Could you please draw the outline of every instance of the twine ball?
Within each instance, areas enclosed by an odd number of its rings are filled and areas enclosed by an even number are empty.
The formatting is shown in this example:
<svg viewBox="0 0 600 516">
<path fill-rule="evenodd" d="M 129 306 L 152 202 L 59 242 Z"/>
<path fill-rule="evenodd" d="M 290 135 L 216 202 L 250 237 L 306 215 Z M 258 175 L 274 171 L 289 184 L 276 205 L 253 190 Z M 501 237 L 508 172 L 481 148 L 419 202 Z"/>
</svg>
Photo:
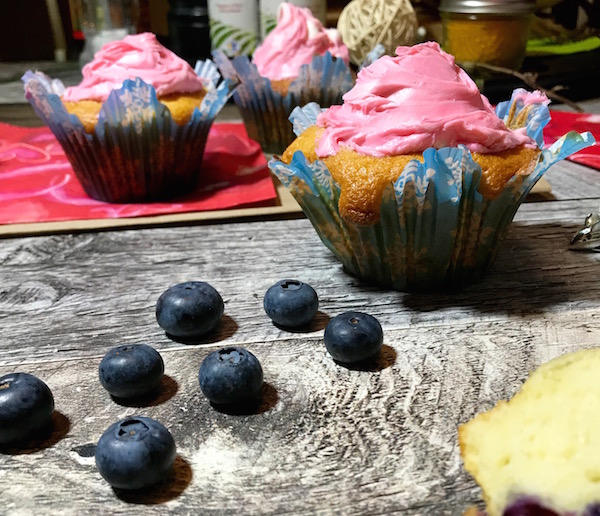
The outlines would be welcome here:
<svg viewBox="0 0 600 516">
<path fill-rule="evenodd" d="M 343 10 L 339 18 L 337 28 L 345 44 L 348 48 L 351 61 L 357 65 L 361 64 L 369 52 L 379 43 L 384 46 L 386 54 L 393 55 L 397 45 L 411 45 L 415 40 L 418 26 L 417 17 L 410 0 L 352 0 Z"/>
</svg>

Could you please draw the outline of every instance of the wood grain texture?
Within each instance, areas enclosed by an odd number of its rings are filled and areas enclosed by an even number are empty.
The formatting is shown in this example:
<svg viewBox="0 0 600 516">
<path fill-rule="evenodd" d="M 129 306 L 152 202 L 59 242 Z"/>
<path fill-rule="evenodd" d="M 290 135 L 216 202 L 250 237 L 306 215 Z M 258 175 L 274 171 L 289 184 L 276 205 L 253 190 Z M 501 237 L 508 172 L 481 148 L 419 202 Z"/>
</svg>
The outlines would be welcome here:
<svg viewBox="0 0 600 516">
<path fill-rule="evenodd" d="M 485 280 L 458 293 L 424 294 L 391 292 L 369 285 L 345 273 L 305 219 L 0 239 L 0 375 L 17 369 L 38 375 L 51 386 L 56 400 L 55 433 L 25 451 L 5 450 L 0 454 L 1 514 L 144 514 L 239 513 L 460 515 L 469 504 L 481 504 L 479 490 L 463 469 L 456 440 L 457 425 L 515 393 L 532 369 L 557 355 L 580 348 L 600 345 L 600 254 L 570 252 L 567 245 L 588 212 L 600 207 L 598 172 L 572 165 L 549 171 L 554 199 L 521 206 L 495 263 Z M 90 454 L 101 433 L 115 420 L 134 413 L 156 417 L 170 428 L 180 450 L 173 478 L 145 495 L 116 493 L 99 477 Z M 264 400 L 256 414 L 224 414 L 209 405 L 198 390 L 197 369 L 206 354 L 222 345 L 247 346 L 262 362 L 266 380 Z M 122 342 L 145 342 L 162 351 L 168 376 L 159 398 L 148 406 L 119 406 L 102 389 L 96 376 L 100 358 L 110 348 Z M 225 301 L 225 317 L 217 331 L 195 346 L 170 341 L 155 323 L 154 306 L 159 295 L 170 285 L 187 280 L 206 280 L 219 290 Z M 384 354 L 370 370 L 353 370 L 336 365 L 323 350 L 322 333 L 330 317 L 349 309 L 365 310 L 379 318 L 385 331 Z M 290 333 L 273 326 L 262 309 L 262 297 L 269 286 L 287 276 L 312 283 L 320 296 L 320 312 L 308 331 Z"/>
<path fill-rule="evenodd" d="M 370 371 L 357 371 L 338 366 L 328 357 L 319 336 L 249 345 L 262 362 L 267 382 L 263 404 L 256 415 L 233 415 L 220 413 L 210 406 L 198 390 L 197 368 L 209 349 L 201 347 L 162 351 L 169 380 L 159 398 L 162 403 L 146 407 L 124 407 L 114 402 L 100 386 L 96 375 L 100 357 L 22 366 L 22 370 L 40 375 L 51 387 L 61 419 L 55 444 L 30 453 L 0 455 L 0 477 L 18 479 L 4 485 L 2 496 L 7 508 L 65 511 L 58 501 L 68 499 L 74 512 L 132 513 L 167 512 L 313 513 L 318 511 L 369 514 L 386 513 L 455 515 L 478 500 L 478 491 L 462 469 L 456 442 L 457 425 L 518 390 L 527 373 L 542 362 L 573 349 L 598 345 L 598 314 L 589 314 L 585 321 L 566 313 L 552 318 L 542 317 L 526 325 L 501 322 L 457 324 L 445 328 L 421 326 L 386 331 L 384 354 Z M 86 445 L 95 443 L 105 428 L 118 419 L 134 413 L 156 417 L 170 428 L 178 445 L 179 458 L 175 478 L 147 495 L 128 497 L 113 491 L 98 475 L 92 459 L 80 456 Z M 573 333 L 573 324 L 586 324 Z"/>
<path fill-rule="evenodd" d="M 600 272 L 600 255 L 568 252 L 569 239 L 583 221 L 588 209 L 579 200 L 523 204 L 497 259 L 486 280 L 456 294 L 403 294 L 370 286 L 344 272 L 338 262 L 321 243 L 307 220 L 276 221 L 41 237 L 2 240 L 0 248 L 0 323 L 5 330 L 0 350 L 0 365 L 97 355 L 122 342 L 144 341 L 163 349 L 183 347 L 167 339 L 155 322 L 154 306 L 160 294 L 172 284 L 190 280 L 208 280 L 224 296 L 226 319 L 217 332 L 206 339 L 205 344 L 228 344 L 283 339 L 289 335 L 271 324 L 262 309 L 262 298 L 268 287 L 280 278 L 295 277 L 311 283 L 319 292 L 321 313 L 313 326 L 314 333 L 323 330 L 329 317 L 351 308 L 370 310 L 388 328 L 404 328 L 416 325 L 448 325 L 458 321 L 504 320 L 508 317 L 597 307 L 600 284 L 592 279 Z"/>
<path fill-rule="evenodd" d="M 544 176 L 548 181 L 552 188 L 552 192 L 547 198 L 551 200 L 571 200 L 578 199 L 584 202 L 593 201 L 595 198 L 600 196 L 600 182 L 598 178 L 599 171 L 570 161 L 564 161 L 552 167 Z M 598 210 L 600 206 L 595 206 L 594 209 Z"/>
</svg>

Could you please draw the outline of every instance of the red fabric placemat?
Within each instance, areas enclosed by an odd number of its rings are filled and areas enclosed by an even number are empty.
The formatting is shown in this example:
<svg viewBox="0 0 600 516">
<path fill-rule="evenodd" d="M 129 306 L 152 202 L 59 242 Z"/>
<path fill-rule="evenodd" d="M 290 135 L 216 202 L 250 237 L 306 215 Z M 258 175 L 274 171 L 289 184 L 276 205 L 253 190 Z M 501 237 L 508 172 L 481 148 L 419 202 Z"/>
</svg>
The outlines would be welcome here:
<svg viewBox="0 0 600 516">
<path fill-rule="evenodd" d="M 0 224 L 119 218 L 217 210 L 268 203 L 276 198 L 276 192 L 262 152 L 258 144 L 247 137 L 243 123 L 218 123 L 213 125 L 207 144 L 203 165 L 202 179 L 195 192 L 169 203 L 127 204 L 110 204 L 91 199 L 84 193 L 58 143 L 48 128 L 26 128 L 0 123 Z M 589 131 L 600 141 L 600 115 L 552 111 L 552 119 L 544 131 L 546 144 L 550 144 L 570 130 Z M 573 154 L 569 159 L 600 170 L 600 144 Z"/>
<path fill-rule="evenodd" d="M 263 204 L 276 198 L 276 193 L 266 161 L 259 144 L 248 138 L 243 123 L 225 123 L 213 124 L 206 146 L 200 182 L 194 192 L 171 202 L 140 204 L 112 204 L 94 200 L 85 194 L 59 144 L 47 127 L 35 128 L 25 128 L 0 123 L 0 224 L 119 218 L 227 209 L 237 207 Z"/>
<path fill-rule="evenodd" d="M 569 157 L 568 159 L 575 162 L 595 168 L 600 170 L 600 128 L 600 115 L 596 114 L 563 112 L 551 110 L 551 120 L 544 129 L 544 139 L 546 144 L 549 145 L 553 143 L 563 135 L 572 130 L 582 133 L 587 131 L 591 132 L 596 140 L 596 144 L 580 151 Z"/>
</svg>

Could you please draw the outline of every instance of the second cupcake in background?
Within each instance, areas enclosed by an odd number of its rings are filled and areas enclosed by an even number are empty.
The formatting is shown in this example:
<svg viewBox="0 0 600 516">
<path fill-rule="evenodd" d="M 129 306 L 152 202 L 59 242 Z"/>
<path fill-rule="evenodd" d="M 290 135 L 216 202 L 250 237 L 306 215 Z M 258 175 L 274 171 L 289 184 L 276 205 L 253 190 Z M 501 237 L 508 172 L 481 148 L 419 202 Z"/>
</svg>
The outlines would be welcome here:
<svg viewBox="0 0 600 516">
<path fill-rule="evenodd" d="M 342 95 L 353 86 L 353 78 L 349 65 L 348 51 L 335 29 L 326 29 L 312 14 L 308 8 L 297 7 L 289 3 L 279 5 L 277 25 L 254 52 L 252 63 L 246 56 L 239 56 L 230 61 L 222 52 L 216 51 L 213 56 L 224 77 L 239 80 L 240 84 L 234 94 L 234 99 L 240 111 L 249 136 L 260 143 L 266 153 L 281 153 L 295 138 L 288 117 L 294 108 L 314 101 L 325 107 L 342 103 Z"/>
<path fill-rule="evenodd" d="M 129 35 L 122 40 L 105 44 L 82 70 L 83 80 L 78 86 L 65 89 L 60 81 L 50 79 L 41 72 L 27 72 L 23 78 L 26 97 L 38 115 L 50 128 L 63 148 L 79 181 L 88 195 L 98 200 L 115 203 L 148 202 L 167 199 L 192 192 L 200 175 L 204 149 L 212 123 L 230 95 L 234 84 L 231 80 L 219 83 L 220 76 L 216 67 L 210 60 L 198 63 L 195 70 L 186 62 L 160 44 L 153 33 Z"/>
</svg>

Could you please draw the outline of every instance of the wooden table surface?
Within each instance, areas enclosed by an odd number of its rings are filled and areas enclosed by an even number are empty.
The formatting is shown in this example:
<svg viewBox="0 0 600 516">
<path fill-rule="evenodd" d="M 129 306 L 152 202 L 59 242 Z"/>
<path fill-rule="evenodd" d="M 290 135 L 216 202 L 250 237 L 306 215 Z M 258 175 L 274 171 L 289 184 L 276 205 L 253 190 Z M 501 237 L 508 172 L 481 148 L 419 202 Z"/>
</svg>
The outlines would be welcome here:
<svg viewBox="0 0 600 516">
<path fill-rule="evenodd" d="M 457 440 L 457 425 L 515 393 L 532 369 L 561 353 L 600 345 L 600 254 L 569 252 L 568 242 L 588 213 L 600 208 L 600 172 L 565 161 L 546 173 L 553 194 L 527 202 L 519 210 L 493 268 L 483 281 L 455 294 L 408 294 L 378 289 L 347 275 L 304 218 L 0 239 L 0 375 L 18 370 L 38 375 L 52 388 L 56 404 L 53 435 L 28 449 L 0 453 L 0 514 L 86 514 L 307 513 L 439 515 L 460 515 L 469 504 L 482 505 L 480 492 L 461 464 Z M 131 413 L 155 417 L 169 427 L 179 448 L 174 475 L 163 484 L 142 495 L 116 492 L 96 472 L 92 448 L 108 425 Z M 200 392 L 196 375 L 203 357 L 226 344 L 245 346 L 260 358 L 265 374 L 264 400 L 256 414 L 226 414 L 213 409 Z M 170 285 L 189 280 L 209 281 L 225 299 L 225 316 L 218 330 L 199 345 L 186 345 L 170 341 L 157 325 L 154 310 L 158 296 Z M 127 406 L 116 403 L 99 385 L 97 369 L 102 355 L 115 344 L 144 342 L 158 349 L 164 358 L 167 374 L 160 396 L 147 406 Z M 376 315 L 384 328 L 384 352 L 373 370 L 353 370 L 335 364 L 324 350 L 323 331 L 330 318 L 352 308 Z M 262 309 L 262 297 L 269 286 L 282 278 L 296 278 L 312 284 L 320 296 L 320 311 L 309 331 L 292 333 L 275 328 Z M 586 109 L 599 112 L 599 101 L 586 104 Z"/>
</svg>

